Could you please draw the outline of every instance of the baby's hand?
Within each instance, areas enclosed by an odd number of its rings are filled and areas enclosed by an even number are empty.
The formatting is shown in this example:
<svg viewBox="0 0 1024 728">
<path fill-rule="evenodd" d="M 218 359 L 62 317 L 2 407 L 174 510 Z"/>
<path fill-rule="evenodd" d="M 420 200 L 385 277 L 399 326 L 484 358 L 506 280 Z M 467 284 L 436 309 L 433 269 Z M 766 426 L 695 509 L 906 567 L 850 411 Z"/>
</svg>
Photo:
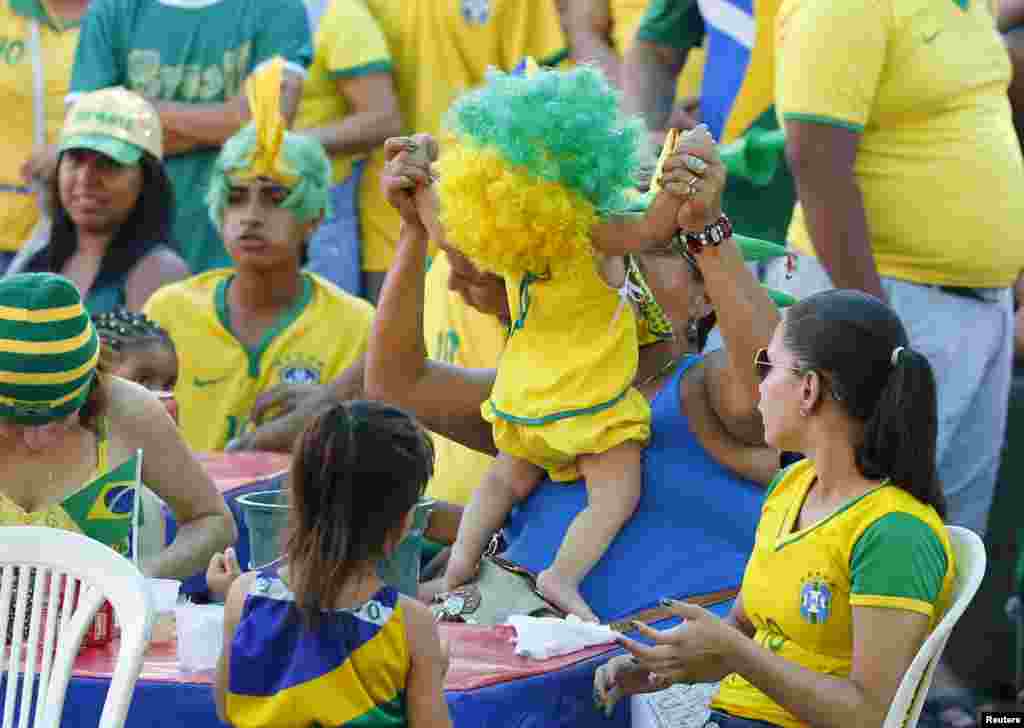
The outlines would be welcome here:
<svg viewBox="0 0 1024 728">
<path fill-rule="evenodd" d="M 234 548 L 229 547 L 222 553 L 215 553 L 211 559 L 206 574 L 206 579 L 209 591 L 220 600 L 224 599 L 232 584 L 242 573 Z"/>
<path fill-rule="evenodd" d="M 678 208 L 677 221 L 678 228 L 685 231 L 698 232 L 715 223 L 721 214 L 721 198 L 724 188 L 727 174 L 715 147 L 715 141 L 705 125 L 701 125 L 680 135 L 672 153 L 665 159 L 660 180 L 663 190 L 682 197 L 682 205 Z"/>
</svg>

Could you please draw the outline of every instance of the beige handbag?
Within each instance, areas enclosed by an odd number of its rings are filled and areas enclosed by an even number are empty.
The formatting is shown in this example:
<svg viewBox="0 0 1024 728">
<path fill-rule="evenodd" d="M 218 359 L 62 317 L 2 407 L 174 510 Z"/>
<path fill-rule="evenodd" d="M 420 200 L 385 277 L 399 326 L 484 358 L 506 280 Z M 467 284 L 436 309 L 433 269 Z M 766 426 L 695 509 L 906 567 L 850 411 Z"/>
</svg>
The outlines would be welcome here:
<svg viewBox="0 0 1024 728">
<path fill-rule="evenodd" d="M 540 617 L 547 616 L 566 617 L 565 612 L 546 600 L 537 592 L 535 574 L 499 556 L 485 555 L 481 560 L 477 577 L 469 584 L 436 596 L 430 608 L 438 622 L 457 622 L 487 626 L 497 626 L 505 623 L 509 616 L 520 615 Z M 624 633 L 634 631 L 631 622 L 637 621 L 649 624 L 672 618 L 673 614 L 666 607 L 654 607 L 633 613 L 609 625 L 613 630 Z M 679 600 L 707 608 L 733 599 L 738 593 L 737 587 L 686 597 Z"/>
<path fill-rule="evenodd" d="M 431 608 L 437 621 L 459 622 L 489 626 L 504 624 L 508 617 L 515 615 L 564 617 L 565 613 L 544 599 L 536 590 L 536 580 L 532 572 L 498 556 L 486 555 L 481 560 L 477 576 L 472 582 L 447 593 L 439 594 Z"/>
</svg>

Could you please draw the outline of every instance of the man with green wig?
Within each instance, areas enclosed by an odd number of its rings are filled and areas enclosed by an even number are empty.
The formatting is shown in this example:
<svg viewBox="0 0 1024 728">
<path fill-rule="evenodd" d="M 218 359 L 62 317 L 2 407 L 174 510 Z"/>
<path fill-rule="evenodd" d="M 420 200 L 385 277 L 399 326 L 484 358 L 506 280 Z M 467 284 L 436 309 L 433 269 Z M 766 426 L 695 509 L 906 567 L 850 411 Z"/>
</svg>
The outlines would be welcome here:
<svg viewBox="0 0 1024 728">
<path fill-rule="evenodd" d="M 371 305 L 346 293 L 319 276 L 302 270 L 310 237 L 329 210 L 330 164 L 319 141 L 287 132 L 279 100 L 284 61 L 276 58 L 248 80 L 247 94 L 254 121 L 228 140 L 216 160 L 207 198 L 211 219 L 222 235 L 234 266 L 209 271 L 160 290 L 147 302 L 145 313 L 169 332 L 179 355 L 179 379 L 175 390 L 183 436 L 193 450 L 221 450 L 248 426 L 258 397 L 280 385 L 314 385 L 335 379 L 351 370 L 352 382 L 361 382 L 362 360 L 374 311 Z"/>
</svg>

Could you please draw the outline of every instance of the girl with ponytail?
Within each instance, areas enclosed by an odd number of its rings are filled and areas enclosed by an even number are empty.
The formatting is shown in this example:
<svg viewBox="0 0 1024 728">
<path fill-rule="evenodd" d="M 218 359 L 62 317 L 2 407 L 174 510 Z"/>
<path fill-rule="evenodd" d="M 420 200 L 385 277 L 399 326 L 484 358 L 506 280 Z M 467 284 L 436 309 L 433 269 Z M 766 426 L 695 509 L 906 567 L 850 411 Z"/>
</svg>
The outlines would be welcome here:
<svg viewBox="0 0 1024 728">
<path fill-rule="evenodd" d="M 450 727 L 442 685 L 447 662 L 430 610 L 382 582 L 377 571 L 378 560 L 390 556 L 412 526 L 414 509 L 433 472 L 433 446 L 427 434 L 407 413 L 381 403 L 361 401 L 337 404 L 312 421 L 296 443 L 289 489 L 290 519 L 284 564 L 246 573 L 234 580 L 225 603 L 225 632 L 216 685 L 218 715 L 228 724 L 242 728 L 281 725 L 400 725 Z M 316 700 L 300 700 L 300 695 L 317 695 Z"/>
<path fill-rule="evenodd" d="M 724 620 L 699 607 L 668 601 L 667 606 L 687 623 L 661 633 L 639 626 L 656 644 L 651 648 L 623 638 L 631 657 L 613 658 L 595 675 L 595 697 L 608 707 L 624 694 L 661 689 L 674 682 L 721 682 L 708 724 L 728 728 L 881 726 L 902 678 L 926 637 L 951 603 L 955 564 L 943 518 L 946 505 L 936 471 L 937 406 L 935 381 L 928 360 L 909 346 L 907 333 L 896 314 L 879 299 L 857 290 L 833 290 L 807 297 L 787 310 L 769 345 L 755 356 L 766 443 L 780 450 L 804 453 L 806 457 L 779 473 L 766 494 L 754 547 L 735 606 Z"/>
</svg>

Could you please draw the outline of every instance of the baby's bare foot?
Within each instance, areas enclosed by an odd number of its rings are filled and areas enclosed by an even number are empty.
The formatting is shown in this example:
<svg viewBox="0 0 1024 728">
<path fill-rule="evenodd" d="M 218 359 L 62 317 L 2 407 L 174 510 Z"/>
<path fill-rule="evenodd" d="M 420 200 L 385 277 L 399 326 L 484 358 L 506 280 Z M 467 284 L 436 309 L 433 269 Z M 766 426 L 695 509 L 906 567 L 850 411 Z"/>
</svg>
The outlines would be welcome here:
<svg viewBox="0 0 1024 728">
<path fill-rule="evenodd" d="M 478 562 L 469 560 L 462 556 L 453 552 L 448 562 L 442 582 L 443 582 L 444 591 L 451 591 L 469 582 L 475 577 L 478 567 Z"/>
<path fill-rule="evenodd" d="M 599 619 L 589 607 L 580 594 L 577 586 L 561 577 L 550 568 L 539 573 L 536 581 L 537 589 L 542 596 L 569 614 L 573 614 L 585 621 L 598 623 Z"/>
</svg>

